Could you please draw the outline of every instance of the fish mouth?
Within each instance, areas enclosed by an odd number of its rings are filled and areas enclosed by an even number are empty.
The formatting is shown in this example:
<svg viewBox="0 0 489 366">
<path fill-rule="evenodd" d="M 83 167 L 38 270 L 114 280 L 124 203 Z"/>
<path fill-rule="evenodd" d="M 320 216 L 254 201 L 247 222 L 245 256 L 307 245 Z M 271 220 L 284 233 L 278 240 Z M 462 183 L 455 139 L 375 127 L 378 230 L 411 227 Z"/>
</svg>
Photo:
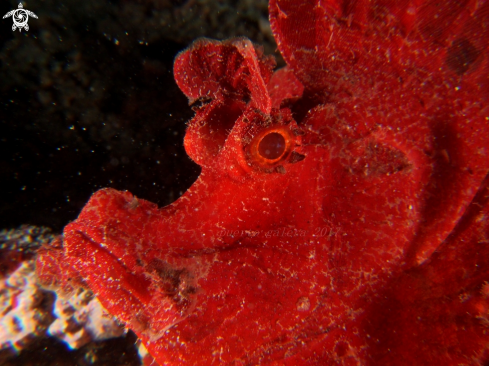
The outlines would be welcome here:
<svg viewBox="0 0 489 366">
<path fill-rule="evenodd" d="M 77 219 L 65 227 L 64 233 L 63 258 L 83 279 L 83 283 L 95 293 L 106 309 L 124 322 L 140 336 L 149 341 L 157 340 L 171 327 L 185 319 L 195 308 L 196 298 L 199 292 L 195 270 L 198 266 L 192 258 L 182 259 L 171 255 L 148 240 L 147 232 L 157 218 L 161 219 L 161 210 L 154 204 L 138 199 L 127 192 L 121 192 L 111 189 L 104 189 L 94 194 Z"/>
<path fill-rule="evenodd" d="M 167 330 L 187 318 L 193 311 L 196 305 L 196 297 L 199 291 L 193 273 L 185 267 L 173 265 L 163 260 L 155 258 L 150 260 L 137 258 L 133 261 L 126 262 L 116 254 L 119 248 L 111 249 L 107 242 L 101 242 L 88 233 L 75 222 L 67 226 L 65 232 L 65 258 L 83 279 L 83 283 L 94 292 L 101 303 L 107 310 L 125 323 L 144 340 L 154 342 L 163 336 Z"/>
</svg>

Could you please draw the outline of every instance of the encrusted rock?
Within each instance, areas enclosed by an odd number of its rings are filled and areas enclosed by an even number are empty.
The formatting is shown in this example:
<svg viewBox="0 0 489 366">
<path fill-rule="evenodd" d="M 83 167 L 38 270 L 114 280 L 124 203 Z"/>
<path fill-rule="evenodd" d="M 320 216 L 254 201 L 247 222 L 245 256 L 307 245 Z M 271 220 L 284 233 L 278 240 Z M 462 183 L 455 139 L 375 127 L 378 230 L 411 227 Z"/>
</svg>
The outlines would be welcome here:
<svg viewBox="0 0 489 366">
<path fill-rule="evenodd" d="M 126 332 L 121 324 L 106 311 L 92 293 L 82 288 L 77 289 L 70 298 L 65 299 L 53 292 L 44 289 L 38 284 L 36 275 L 34 271 L 34 260 L 22 262 L 14 272 L 0 280 L 0 350 L 10 349 L 17 352 L 27 347 L 31 341 L 38 337 L 51 336 L 58 338 L 63 341 L 72 349 L 77 349 L 92 341 L 100 341 L 123 336 Z"/>
<path fill-rule="evenodd" d="M 59 296 L 57 297 L 54 308 L 54 313 L 57 318 L 49 328 L 49 334 L 62 340 L 72 349 L 77 349 L 93 340 L 99 341 L 121 336 L 126 333 L 124 327 L 117 322 L 111 315 L 107 313 L 98 300 L 94 297 L 93 292 L 80 288 L 68 299 L 64 299 Z"/>
<path fill-rule="evenodd" d="M 6 277 L 0 281 L 0 349 L 11 348 L 17 350 L 21 350 L 34 338 L 44 335 L 48 327 L 53 322 L 52 307 L 54 297 L 53 293 L 40 288 L 36 281 L 36 276 L 34 272 L 34 261 L 25 261 L 10 276 Z"/>
</svg>

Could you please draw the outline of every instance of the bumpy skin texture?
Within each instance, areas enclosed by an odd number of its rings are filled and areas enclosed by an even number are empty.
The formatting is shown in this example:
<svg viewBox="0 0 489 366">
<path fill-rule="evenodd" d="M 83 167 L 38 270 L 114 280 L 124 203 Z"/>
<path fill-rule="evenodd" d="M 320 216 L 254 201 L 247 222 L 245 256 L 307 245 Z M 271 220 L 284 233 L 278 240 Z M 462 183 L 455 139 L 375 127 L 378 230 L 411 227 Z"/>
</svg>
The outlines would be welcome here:
<svg viewBox="0 0 489 366">
<path fill-rule="evenodd" d="M 175 79 L 197 112 L 189 123 L 184 143 L 189 156 L 203 167 L 198 181 L 174 204 L 162 208 L 124 192 L 107 189 L 95 193 L 77 219 L 65 228 L 63 245 L 43 250 L 38 259 L 38 274 L 49 282 L 69 287 L 69 281 L 81 282 L 95 291 L 103 305 L 136 332 L 160 364 L 229 365 L 273 364 L 278 365 L 439 365 L 483 364 L 489 360 L 489 220 L 488 82 L 489 2 L 479 1 L 270 1 L 271 26 L 288 67 L 272 73 L 275 62 L 245 38 L 225 41 L 199 40 L 175 59 Z M 271 161 L 260 154 L 268 148 L 283 154 Z M 70 276 L 55 276 L 56 261 L 69 270 Z"/>
</svg>

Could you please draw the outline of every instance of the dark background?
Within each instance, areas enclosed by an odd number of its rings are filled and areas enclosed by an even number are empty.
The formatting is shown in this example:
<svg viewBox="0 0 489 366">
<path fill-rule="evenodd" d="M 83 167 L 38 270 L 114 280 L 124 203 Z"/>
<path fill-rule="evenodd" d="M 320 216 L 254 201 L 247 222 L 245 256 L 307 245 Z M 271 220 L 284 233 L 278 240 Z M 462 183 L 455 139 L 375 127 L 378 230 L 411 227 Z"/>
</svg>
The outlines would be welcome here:
<svg viewBox="0 0 489 366">
<path fill-rule="evenodd" d="M 12 18 L 3 19 L 0 24 L 0 175 L 2 190 L 0 205 L 0 229 L 13 228 L 23 224 L 48 226 L 58 233 L 71 220 L 75 218 L 92 193 L 105 186 L 127 191 L 161 206 L 174 202 L 196 179 L 201 169 L 187 157 L 183 147 L 185 124 L 193 115 L 186 98 L 174 82 L 172 69 L 175 55 L 200 36 L 223 39 L 235 36 L 245 36 L 265 46 L 266 53 L 273 53 L 276 47 L 268 23 L 267 0 L 209 1 L 94 1 L 69 1 L 38 0 L 23 2 L 24 8 L 34 12 L 39 19 L 29 18 L 29 31 L 12 31 Z M 1 16 L 18 7 L 17 1 L 1 1 L 0 9 Z"/>
</svg>

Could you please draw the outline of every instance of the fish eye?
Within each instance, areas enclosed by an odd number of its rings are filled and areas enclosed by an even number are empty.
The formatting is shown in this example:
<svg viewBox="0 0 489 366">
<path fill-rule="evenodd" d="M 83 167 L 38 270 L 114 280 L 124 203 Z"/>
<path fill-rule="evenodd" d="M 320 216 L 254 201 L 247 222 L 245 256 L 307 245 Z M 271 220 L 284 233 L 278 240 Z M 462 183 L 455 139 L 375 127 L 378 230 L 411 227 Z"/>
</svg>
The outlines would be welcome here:
<svg viewBox="0 0 489 366">
<path fill-rule="evenodd" d="M 285 151 L 286 147 L 286 142 L 284 137 L 279 133 L 275 132 L 271 132 L 263 137 L 258 144 L 258 153 L 264 158 L 269 160 L 273 160 L 277 159 L 283 155 Z"/>
<path fill-rule="evenodd" d="M 294 139 L 289 129 L 285 126 L 277 126 L 266 129 L 253 138 L 250 148 L 250 153 L 252 160 L 260 166 L 267 168 L 268 167 L 272 167 L 285 160 L 290 154 L 294 146 Z"/>
</svg>

